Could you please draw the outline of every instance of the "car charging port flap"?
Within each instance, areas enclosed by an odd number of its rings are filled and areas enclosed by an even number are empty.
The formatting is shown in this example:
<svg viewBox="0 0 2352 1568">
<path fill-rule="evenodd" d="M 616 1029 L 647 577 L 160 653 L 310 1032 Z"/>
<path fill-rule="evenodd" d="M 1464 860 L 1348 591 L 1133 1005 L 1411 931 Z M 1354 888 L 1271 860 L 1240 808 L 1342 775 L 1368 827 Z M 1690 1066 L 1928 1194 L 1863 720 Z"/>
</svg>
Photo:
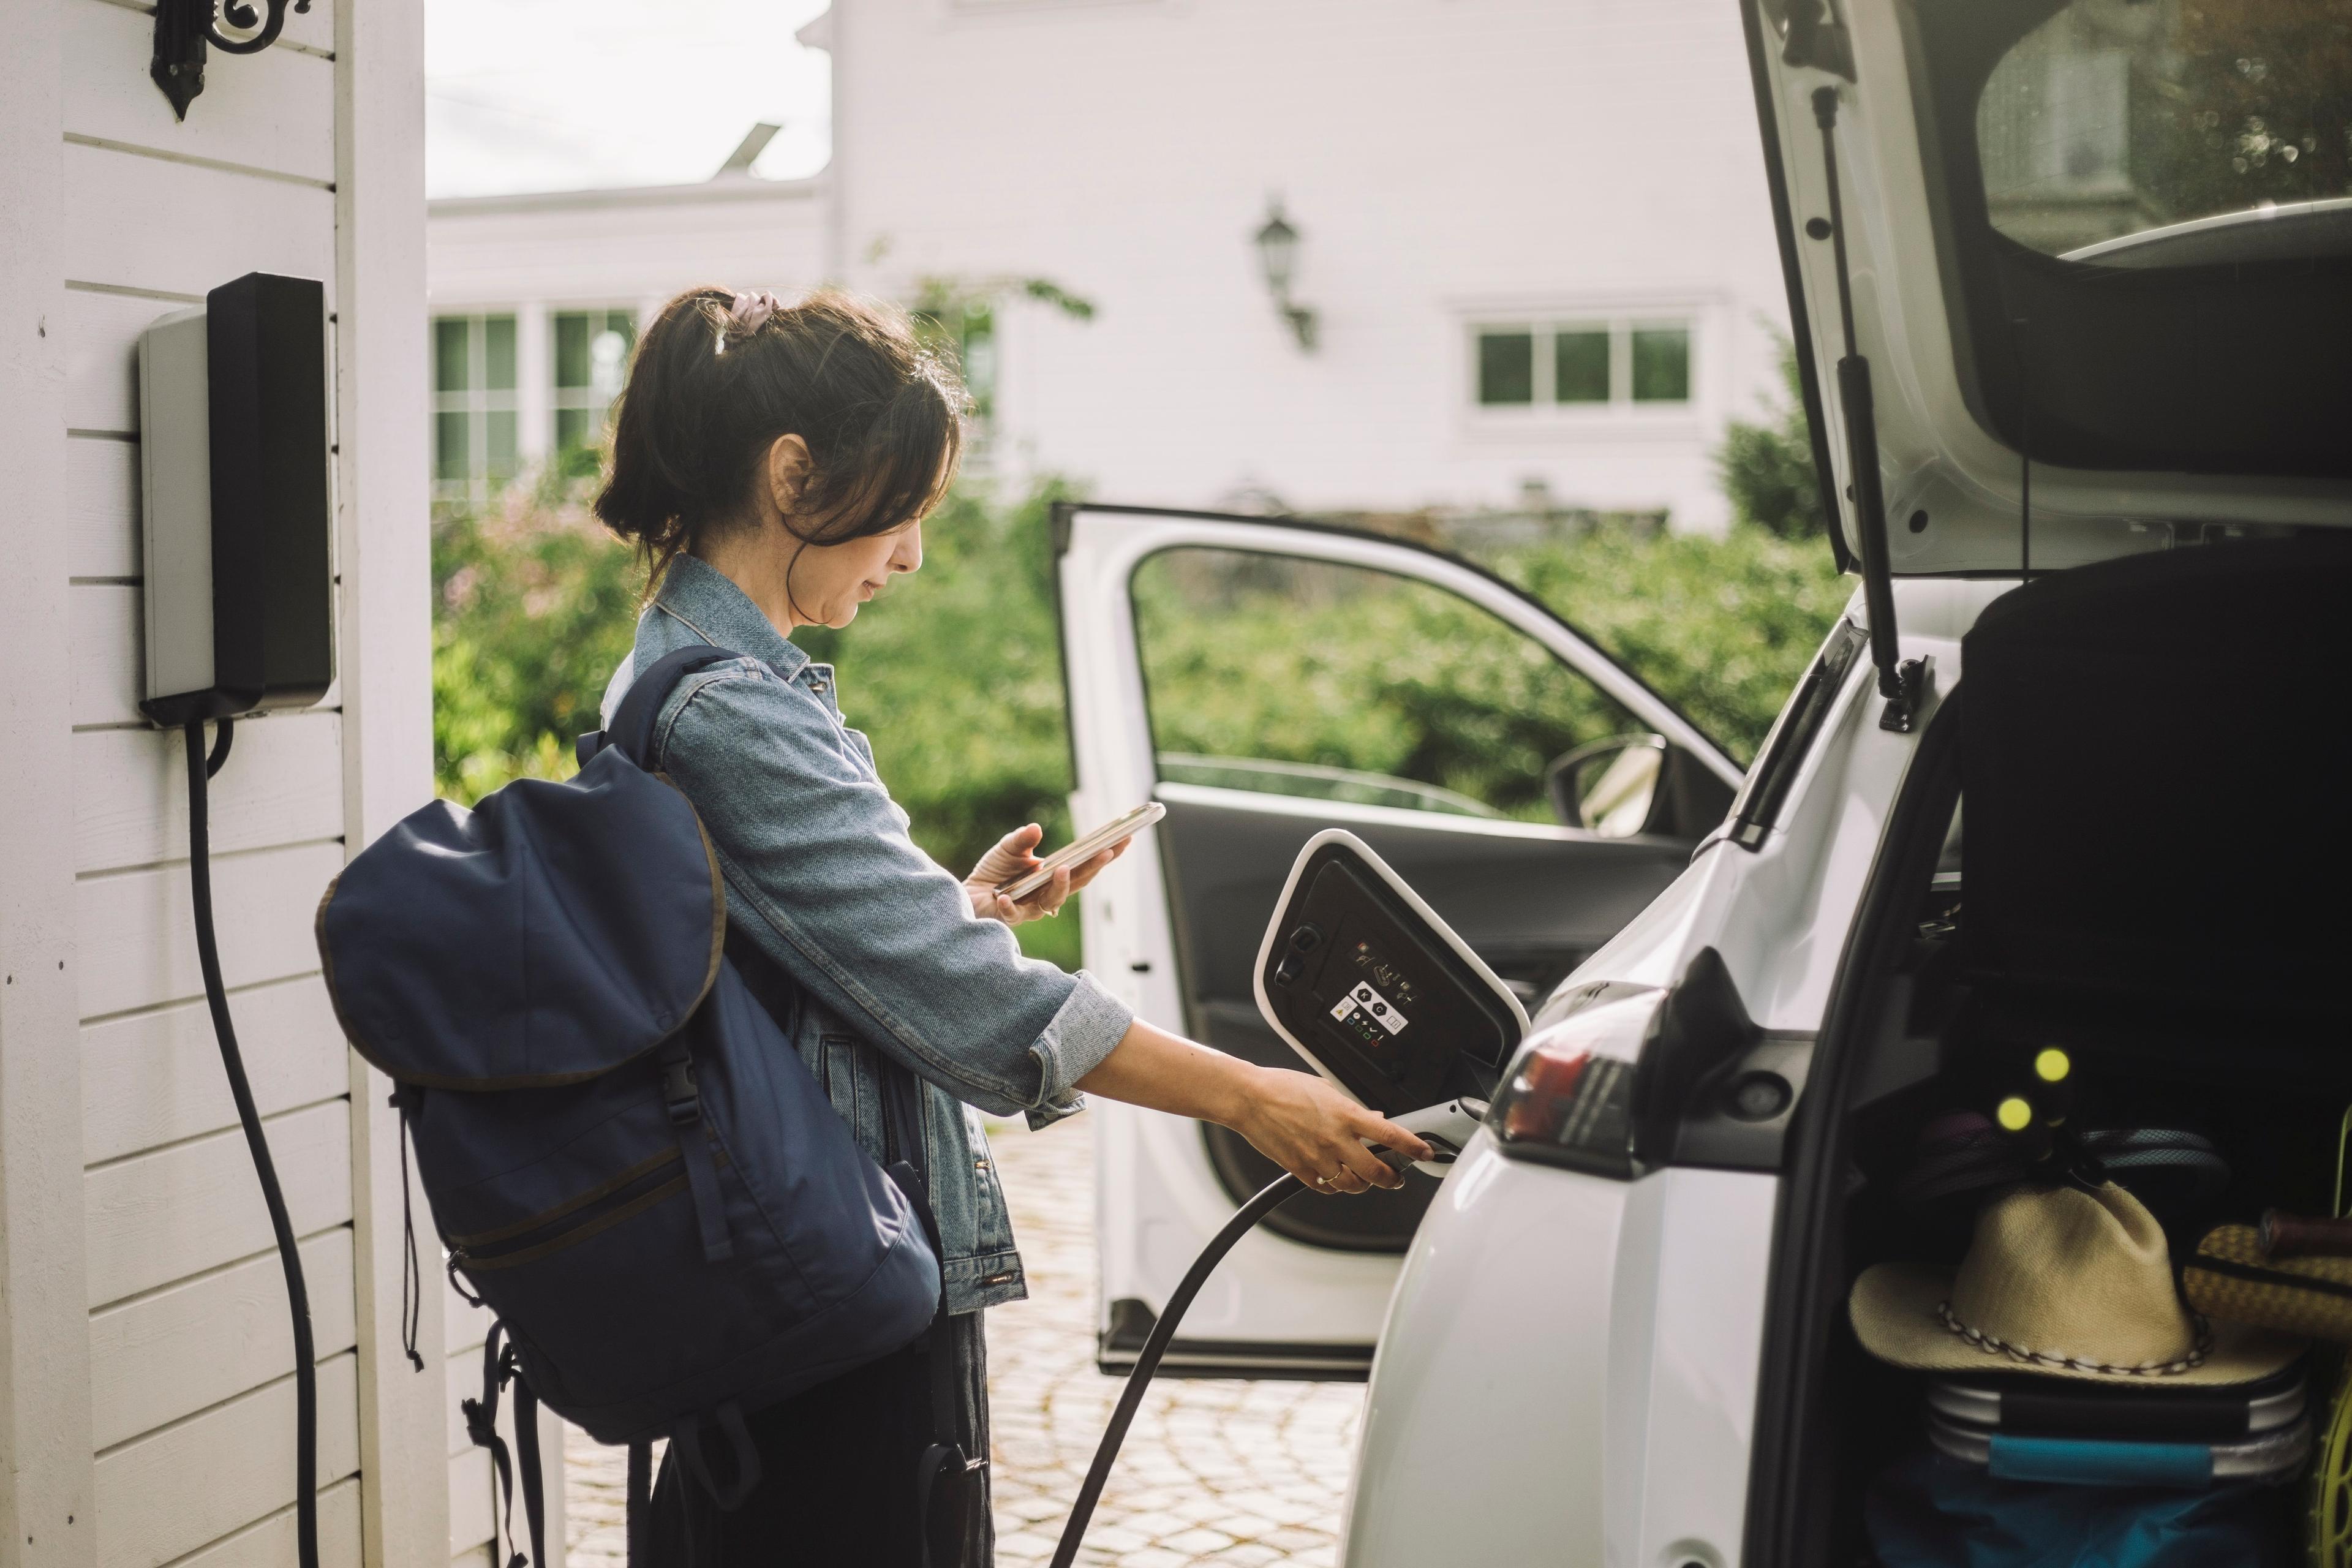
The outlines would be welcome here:
<svg viewBox="0 0 2352 1568">
<path fill-rule="evenodd" d="M 1412 1130 L 1441 1136 L 1456 1150 L 1468 1139 L 1528 1026 L 1516 994 L 1377 855 L 1351 834 L 1335 828 L 1318 835 L 1301 850 L 1262 942 L 1254 982 L 1261 1014 L 1313 1069 L 1382 1116 L 1430 1122 Z M 1421 1163 L 1442 1174 L 1443 1160 Z"/>
</svg>

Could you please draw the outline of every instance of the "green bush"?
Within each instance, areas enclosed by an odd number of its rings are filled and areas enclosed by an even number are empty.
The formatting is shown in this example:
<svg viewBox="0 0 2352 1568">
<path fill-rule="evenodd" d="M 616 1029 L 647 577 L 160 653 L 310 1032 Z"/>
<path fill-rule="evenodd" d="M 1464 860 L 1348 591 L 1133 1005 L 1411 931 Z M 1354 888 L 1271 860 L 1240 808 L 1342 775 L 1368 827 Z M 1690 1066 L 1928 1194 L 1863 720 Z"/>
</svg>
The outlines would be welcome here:
<svg viewBox="0 0 2352 1568">
<path fill-rule="evenodd" d="M 1237 757 L 1412 780 L 1466 799 L 1440 809 L 1488 810 L 1528 821 L 1552 820 L 1543 784 L 1546 763 L 1580 744 L 1633 728 L 1621 709 L 1524 636 L 1479 607 L 1432 585 L 1356 566 L 1283 561 L 1244 552 L 1185 548 L 1149 558 L 1134 578 L 1138 628 L 1155 744 L 1160 753 L 1198 754 L 1195 775 Z M 1310 790 L 1276 778 L 1241 785 L 1391 804 L 1370 780 Z M 1196 776 L 1192 782 L 1227 783 L 1228 777 Z M 1187 777 L 1163 761 L 1163 776 Z"/>
<path fill-rule="evenodd" d="M 630 645 L 644 578 L 630 552 L 603 529 L 587 510 L 582 486 L 555 481 L 537 487 L 513 486 L 486 511 L 446 513 L 433 527 L 435 741 L 436 784 L 441 795 L 467 804 L 515 776 L 568 777 L 574 735 L 596 727 L 601 692 Z"/>
<path fill-rule="evenodd" d="M 1570 542 L 1527 547 L 1496 554 L 1486 563 L 1539 599 L 1665 697 L 1744 764 L 1751 759 L 1800 675 L 1852 593 L 1853 584 L 1835 572 L 1824 541 L 1790 541 L 1751 524 L 1735 524 L 1725 537 L 1653 535 L 1601 529 Z"/>
<path fill-rule="evenodd" d="M 1062 492 L 1051 485 L 1012 501 L 966 484 L 925 524 L 926 568 L 899 581 L 845 629 L 804 628 L 794 639 L 814 658 L 838 664 L 843 710 L 872 741 L 882 773 L 925 849 L 961 876 L 1003 831 L 1036 819 L 1055 843 L 1068 836 L 1069 751 L 1052 596 L 1048 510 Z M 1520 816 L 1541 815 L 1530 781 L 1559 746 L 1620 727 L 1614 708 L 1510 643 L 1464 635 L 1462 608 L 1427 593 L 1391 595 L 1369 616 L 1335 612 L 1301 626 L 1249 615 L 1171 616 L 1146 579 L 1139 593 L 1147 628 L 1160 627 L 1155 657 L 1186 661 L 1207 697 L 1155 714 L 1162 748 L 1292 758 L 1429 780 Z M 630 552 L 593 523 L 576 482 L 517 489 L 491 510 L 440 519 L 434 531 L 436 764 L 441 792 L 467 803 L 515 776 L 565 776 L 575 733 L 593 727 L 604 683 L 631 644 L 643 577 Z M 1820 542 L 1795 542 L 1744 523 L 1719 541 L 1599 527 L 1576 537 L 1491 552 L 1486 563 L 1556 608 L 1747 761 L 1848 593 Z M 1029 950 L 1074 964 L 1077 922 L 1070 918 L 1020 928 Z M 1293 679 L 1303 659 L 1317 673 L 1305 685 Z"/>
<path fill-rule="evenodd" d="M 1790 540 L 1816 540 L 1827 531 L 1812 456 L 1810 423 L 1804 408 L 1800 373 L 1793 345 L 1784 335 L 1780 343 L 1783 399 L 1766 425 L 1730 420 L 1714 457 L 1717 473 L 1737 519 Z"/>
</svg>

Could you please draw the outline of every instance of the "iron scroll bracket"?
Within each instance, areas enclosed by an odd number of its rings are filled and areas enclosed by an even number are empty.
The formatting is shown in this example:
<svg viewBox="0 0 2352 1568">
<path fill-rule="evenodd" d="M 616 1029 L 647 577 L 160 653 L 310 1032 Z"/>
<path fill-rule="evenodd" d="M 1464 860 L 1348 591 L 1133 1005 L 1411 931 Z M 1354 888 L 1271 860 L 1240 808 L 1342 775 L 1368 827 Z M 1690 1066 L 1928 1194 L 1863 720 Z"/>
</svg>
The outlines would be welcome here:
<svg viewBox="0 0 2352 1568">
<path fill-rule="evenodd" d="M 184 121 L 189 104 L 204 90 L 208 46 L 238 55 L 258 53 L 277 41 L 283 28 L 289 0 L 259 0 L 265 10 L 257 10 L 251 0 L 229 0 L 224 7 L 218 0 L 157 0 L 150 77 L 173 104 L 176 118 Z M 292 0 L 291 10 L 307 15 L 312 0 Z M 221 22 L 242 31 L 242 37 L 223 32 Z"/>
</svg>

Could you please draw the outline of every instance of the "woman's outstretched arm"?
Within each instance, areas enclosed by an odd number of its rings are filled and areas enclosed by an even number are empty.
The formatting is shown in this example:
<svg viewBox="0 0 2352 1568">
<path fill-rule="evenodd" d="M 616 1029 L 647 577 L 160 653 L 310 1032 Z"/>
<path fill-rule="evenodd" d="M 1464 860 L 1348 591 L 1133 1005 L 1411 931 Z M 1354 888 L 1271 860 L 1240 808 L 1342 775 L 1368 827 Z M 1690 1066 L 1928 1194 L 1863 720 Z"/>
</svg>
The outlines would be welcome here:
<svg viewBox="0 0 2352 1568">
<path fill-rule="evenodd" d="M 1423 1159 L 1432 1152 L 1425 1142 L 1364 1108 L 1312 1073 L 1260 1067 L 1178 1037 L 1137 1018 L 1108 1056 L 1076 1081 L 1084 1092 L 1223 1125 L 1242 1134 L 1257 1150 L 1318 1192 L 1358 1193 L 1371 1185 L 1396 1187 L 1402 1177 L 1370 1152 L 1367 1141 Z"/>
</svg>

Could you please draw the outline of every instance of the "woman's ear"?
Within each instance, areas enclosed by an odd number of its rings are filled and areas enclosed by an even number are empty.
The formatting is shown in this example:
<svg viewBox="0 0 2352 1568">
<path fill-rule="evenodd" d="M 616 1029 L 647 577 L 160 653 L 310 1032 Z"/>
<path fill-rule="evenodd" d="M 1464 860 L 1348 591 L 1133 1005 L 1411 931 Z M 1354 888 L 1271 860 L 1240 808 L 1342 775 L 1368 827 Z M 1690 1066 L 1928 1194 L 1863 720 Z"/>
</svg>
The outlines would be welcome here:
<svg viewBox="0 0 2352 1568">
<path fill-rule="evenodd" d="M 813 465 L 812 457 L 803 438 L 796 434 L 786 434 L 775 439 L 768 450 L 766 462 L 767 499 L 778 515 L 788 517 L 793 513 Z"/>
</svg>

